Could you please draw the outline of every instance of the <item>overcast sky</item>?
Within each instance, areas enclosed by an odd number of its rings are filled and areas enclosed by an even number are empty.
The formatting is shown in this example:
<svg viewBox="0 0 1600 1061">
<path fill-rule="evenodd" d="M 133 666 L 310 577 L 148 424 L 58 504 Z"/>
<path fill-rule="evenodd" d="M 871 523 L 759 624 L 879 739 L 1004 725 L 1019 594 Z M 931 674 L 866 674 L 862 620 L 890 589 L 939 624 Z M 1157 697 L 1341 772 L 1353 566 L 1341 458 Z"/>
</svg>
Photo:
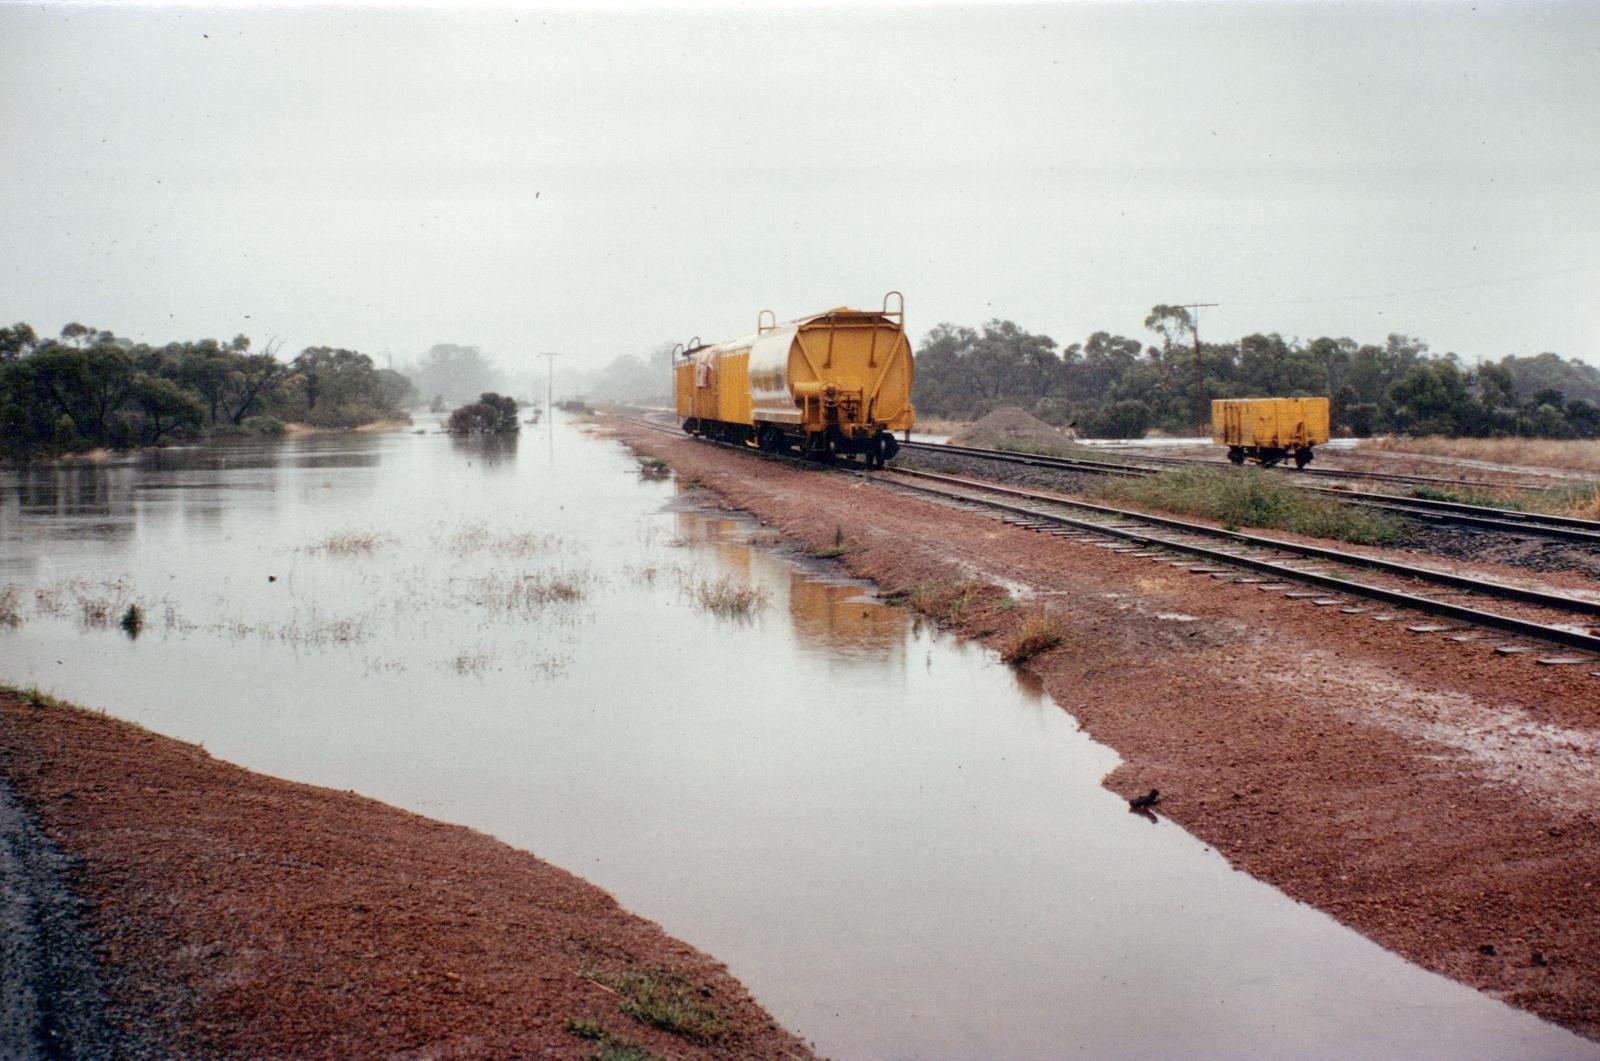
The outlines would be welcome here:
<svg viewBox="0 0 1600 1061">
<path fill-rule="evenodd" d="M 690 337 L 727 338 L 750 331 L 763 307 L 785 319 L 843 304 L 876 308 L 887 288 L 905 292 L 911 332 L 1002 317 L 1068 344 L 1100 328 L 1134 336 L 1156 302 L 1219 302 L 1201 317 L 1202 338 L 1224 340 L 1257 331 L 1375 341 L 1405 331 L 1470 360 L 1548 351 L 1600 361 L 1600 4 L 1179 4 L 614 9 L 600 14 L 493 6 L 474 9 L 114 7 L 0 4 L 0 316 L 52 334 L 72 319 L 142 340 L 278 335 L 288 355 L 307 345 L 341 345 L 404 362 L 437 341 L 478 344 L 510 368 L 556 350 L 574 367 Z"/>
</svg>

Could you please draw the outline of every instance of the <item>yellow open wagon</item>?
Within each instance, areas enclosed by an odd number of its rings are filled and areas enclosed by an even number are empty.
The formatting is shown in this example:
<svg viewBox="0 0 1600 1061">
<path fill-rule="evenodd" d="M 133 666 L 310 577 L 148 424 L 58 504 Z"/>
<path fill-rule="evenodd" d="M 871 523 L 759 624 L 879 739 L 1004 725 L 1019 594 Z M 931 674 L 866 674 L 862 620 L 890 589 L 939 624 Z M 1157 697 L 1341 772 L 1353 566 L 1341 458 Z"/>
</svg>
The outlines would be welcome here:
<svg viewBox="0 0 1600 1061">
<path fill-rule="evenodd" d="M 1325 397 L 1299 398 L 1222 399 L 1212 401 L 1213 442 L 1228 446 L 1228 459 L 1237 465 L 1249 460 L 1268 466 L 1292 457 L 1297 467 L 1303 467 L 1311 461 L 1313 447 L 1329 440 L 1329 400 Z"/>
</svg>

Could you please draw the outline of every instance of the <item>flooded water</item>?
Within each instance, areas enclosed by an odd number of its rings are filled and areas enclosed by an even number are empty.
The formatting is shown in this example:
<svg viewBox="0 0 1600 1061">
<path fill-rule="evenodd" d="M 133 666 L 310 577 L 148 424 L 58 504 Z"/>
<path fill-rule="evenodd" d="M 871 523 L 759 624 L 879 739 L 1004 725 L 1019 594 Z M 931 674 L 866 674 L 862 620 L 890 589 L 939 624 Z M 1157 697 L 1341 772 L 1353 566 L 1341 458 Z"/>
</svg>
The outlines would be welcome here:
<svg viewBox="0 0 1600 1061">
<path fill-rule="evenodd" d="M 0 593 L 9 585 L 20 626 L 0 629 L 0 681 L 37 687 L 193 742 L 255 770 L 361 793 L 491 833 L 578 873 L 730 966 L 777 1018 L 835 1058 L 1286 1057 L 1597 1057 L 1595 1046 L 1409 964 L 1248 877 L 1171 824 L 1143 821 L 1098 784 L 1118 759 L 1078 731 L 1073 719 L 987 654 L 927 629 L 862 586 L 832 580 L 773 549 L 753 523 L 696 508 L 672 479 L 648 479 L 625 449 L 558 421 L 505 446 L 466 445 L 436 434 L 341 435 L 169 452 L 135 465 L 0 470 Z M 146 618 L 137 640 L 117 626 L 133 602 Z"/>
</svg>

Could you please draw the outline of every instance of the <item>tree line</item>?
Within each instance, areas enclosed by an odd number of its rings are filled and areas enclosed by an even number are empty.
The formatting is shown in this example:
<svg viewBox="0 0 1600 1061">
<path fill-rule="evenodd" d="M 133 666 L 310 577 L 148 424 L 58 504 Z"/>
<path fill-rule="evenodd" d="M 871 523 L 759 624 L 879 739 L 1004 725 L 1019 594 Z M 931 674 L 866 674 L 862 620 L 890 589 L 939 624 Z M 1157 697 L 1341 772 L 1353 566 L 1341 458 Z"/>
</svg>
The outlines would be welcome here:
<svg viewBox="0 0 1600 1061">
<path fill-rule="evenodd" d="M 369 356 L 348 349 L 308 347 L 290 362 L 279 361 L 273 348 L 252 354 L 250 338 L 240 335 L 228 342 L 207 339 L 154 346 L 120 338 L 111 332 L 71 322 L 56 338 L 40 337 L 27 323 L 0 328 L 0 452 L 8 456 L 41 456 L 95 449 L 158 445 L 177 439 L 230 434 L 277 434 L 290 422 L 326 427 L 350 427 L 382 419 L 400 418 L 417 393 L 409 380 L 398 372 L 376 368 Z"/>
<path fill-rule="evenodd" d="M 1183 307 L 1156 306 L 1144 323 L 1155 343 L 1101 331 L 1062 349 L 1050 336 L 1029 333 L 1010 321 L 991 320 L 978 329 L 941 323 L 927 335 L 916 354 L 915 404 L 921 415 L 971 420 L 1003 406 L 1019 406 L 1053 425 L 1073 424 L 1088 437 L 1136 437 L 1153 428 L 1183 434 L 1209 423 L 1209 398 L 1328 395 L 1334 432 L 1357 435 L 1380 433 L 1587 438 L 1600 436 L 1600 368 L 1550 353 L 1467 366 L 1455 353 L 1432 354 L 1424 341 L 1393 333 L 1383 345 L 1359 344 L 1349 338 L 1287 341 L 1277 334 L 1253 334 L 1231 342 L 1201 344 L 1197 366 L 1193 320 Z"/>
</svg>

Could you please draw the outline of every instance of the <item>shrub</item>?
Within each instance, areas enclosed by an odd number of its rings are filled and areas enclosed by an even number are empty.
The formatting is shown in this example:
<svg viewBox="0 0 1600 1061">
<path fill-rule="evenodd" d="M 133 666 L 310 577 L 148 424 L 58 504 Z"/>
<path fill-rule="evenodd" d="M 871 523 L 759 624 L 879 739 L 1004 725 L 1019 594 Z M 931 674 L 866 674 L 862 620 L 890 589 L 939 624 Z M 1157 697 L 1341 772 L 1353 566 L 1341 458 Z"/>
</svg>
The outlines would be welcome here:
<svg viewBox="0 0 1600 1061">
<path fill-rule="evenodd" d="M 483 434 L 511 434 L 520 431 L 516 399 L 491 392 L 486 392 L 480 395 L 479 401 L 461 407 L 452 412 L 446 423 L 447 430 L 452 434 L 460 435 Z"/>
<path fill-rule="evenodd" d="M 258 415 L 245 418 L 240 425 L 241 431 L 246 435 L 262 437 L 278 437 L 284 435 L 286 431 L 286 426 L 282 420 L 270 415 Z"/>
</svg>

